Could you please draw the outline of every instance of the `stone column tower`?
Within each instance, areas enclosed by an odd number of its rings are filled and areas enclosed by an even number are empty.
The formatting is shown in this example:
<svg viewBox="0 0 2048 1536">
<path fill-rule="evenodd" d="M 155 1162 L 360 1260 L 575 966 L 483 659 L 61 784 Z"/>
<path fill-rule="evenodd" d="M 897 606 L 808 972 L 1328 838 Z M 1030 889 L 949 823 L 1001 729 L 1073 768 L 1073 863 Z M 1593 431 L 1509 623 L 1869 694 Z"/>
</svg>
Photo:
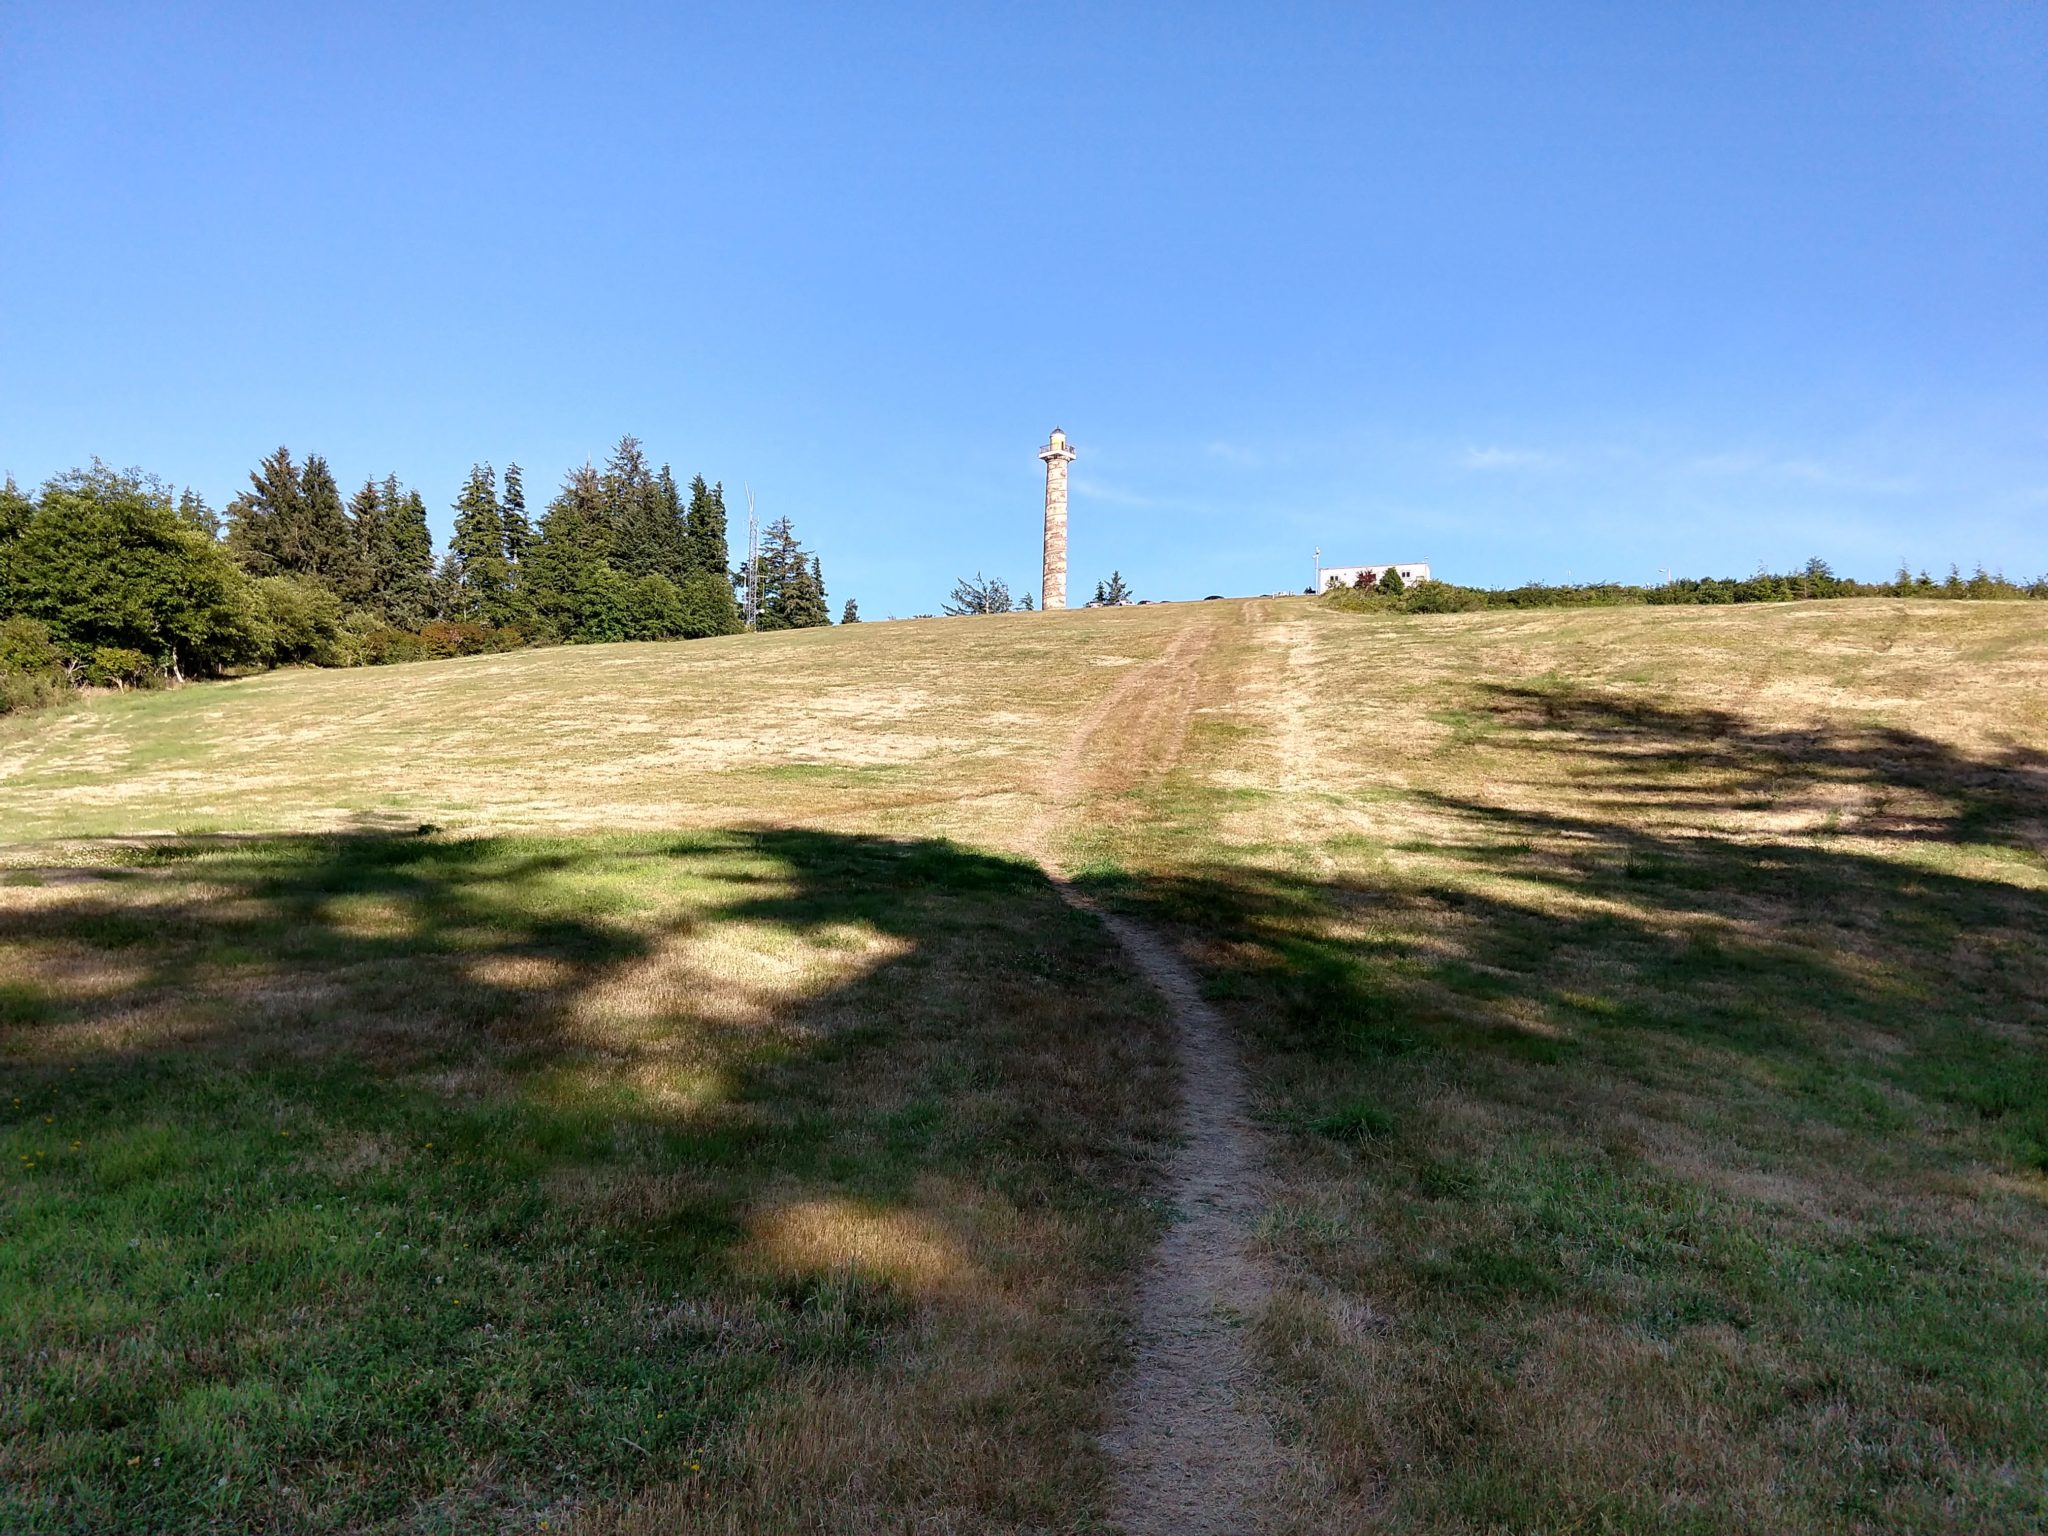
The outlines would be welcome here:
<svg viewBox="0 0 2048 1536">
<path fill-rule="evenodd" d="M 1066 608 L 1067 562 L 1067 466 L 1076 456 L 1063 431 L 1056 427 L 1038 455 L 1046 466 L 1046 477 L 1041 607 L 1045 610 Z"/>
</svg>

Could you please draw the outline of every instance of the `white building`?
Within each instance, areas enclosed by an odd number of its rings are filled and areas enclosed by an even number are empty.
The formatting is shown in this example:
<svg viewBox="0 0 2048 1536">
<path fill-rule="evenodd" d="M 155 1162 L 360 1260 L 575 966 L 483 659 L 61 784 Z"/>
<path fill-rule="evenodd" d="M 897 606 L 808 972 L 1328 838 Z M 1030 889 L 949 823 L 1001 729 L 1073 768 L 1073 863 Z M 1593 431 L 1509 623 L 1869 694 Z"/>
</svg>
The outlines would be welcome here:
<svg viewBox="0 0 2048 1536">
<path fill-rule="evenodd" d="M 1366 565 L 1351 567 L 1324 567 L 1320 568 L 1321 588 L 1326 591 L 1339 586 L 1348 588 L 1357 586 L 1360 576 L 1370 573 L 1373 583 L 1377 583 L 1388 570 L 1397 570 L 1405 586 L 1432 579 L 1428 562 L 1398 562 L 1390 564 Z"/>
</svg>

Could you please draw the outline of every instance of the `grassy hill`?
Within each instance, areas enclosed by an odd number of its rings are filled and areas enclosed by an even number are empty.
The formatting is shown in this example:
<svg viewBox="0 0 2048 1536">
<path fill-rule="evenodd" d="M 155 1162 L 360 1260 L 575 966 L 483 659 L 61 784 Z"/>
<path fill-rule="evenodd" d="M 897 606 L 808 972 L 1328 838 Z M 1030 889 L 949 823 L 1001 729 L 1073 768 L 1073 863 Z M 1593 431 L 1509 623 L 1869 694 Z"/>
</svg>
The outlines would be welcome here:
<svg viewBox="0 0 2048 1536">
<path fill-rule="evenodd" d="M 1261 1238 L 1282 1284 L 1250 1327 L 1291 1465 L 1275 1524 L 1302 1530 L 2016 1531 L 2048 1522 L 2048 638 L 2031 605 L 1906 601 L 1377 618 L 1285 599 L 902 623 L 696 643 L 575 648 L 354 672 L 277 674 L 0 721 L 0 1220 L 0 1527 L 31 1530 L 1087 1530 L 1105 1511 L 1104 1414 L 1127 1349 L 1130 1280 L 1166 1214 L 1150 1196 L 1176 1129 L 1164 1010 L 1090 918 L 1059 901 L 1047 869 L 1173 937 L 1244 1040 L 1273 1176 Z"/>
</svg>

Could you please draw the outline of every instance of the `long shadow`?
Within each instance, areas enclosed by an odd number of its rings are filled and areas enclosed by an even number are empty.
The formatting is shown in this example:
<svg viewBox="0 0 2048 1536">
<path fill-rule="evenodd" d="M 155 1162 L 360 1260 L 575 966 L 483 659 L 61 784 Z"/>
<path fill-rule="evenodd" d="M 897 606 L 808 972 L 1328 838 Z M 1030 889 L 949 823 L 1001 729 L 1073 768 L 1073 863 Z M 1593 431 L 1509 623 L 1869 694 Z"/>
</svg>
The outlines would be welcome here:
<svg viewBox="0 0 2048 1536">
<path fill-rule="evenodd" d="M 2042 852 L 2048 840 L 2048 751 L 2011 740 L 1989 756 L 1973 756 L 1950 743 L 1899 727 L 1873 724 L 1795 729 L 1762 727 L 1732 711 L 1696 705 L 1680 706 L 1571 686 L 1488 685 L 1481 690 L 1481 707 L 1507 744 L 1550 754 L 1568 737 L 1573 766 L 1611 809 L 1714 809 L 1736 811 L 1804 790 L 1851 789 L 1863 792 L 1834 830 L 1888 839 L 1988 842 Z"/>
<path fill-rule="evenodd" d="M 1217 993 L 1258 997 L 1249 1017 L 1281 1051 L 1366 1054 L 1432 1047 L 1560 1061 L 1574 1052 L 1578 1027 L 1669 1032 L 1817 1071 L 1869 1050 L 1873 1033 L 1903 1046 L 1897 1075 L 1972 1103 L 2010 1129 L 2009 1147 L 2023 1163 L 2048 1166 L 2048 1063 L 2036 1032 L 2048 1024 L 2048 907 L 2041 829 L 2048 824 L 2048 755 L 2014 745 L 1985 760 L 1916 733 L 1870 728 L 1792 733 L 1756 729 L 1729 712 L 1624 700 L 1578 690 L 1490 687 L 1484 697 L 1500 728 L 1484 740 L 1502 781 L 1520 787 L 1513 756 L 1544 759 L 1537 798 L 1567 810 L 1420 789 L 1408 794 L 1457 830 L 1396 849 L 1402 860 L 1310 879 L 1246 860 L 1096 877 L 1097 894 L 1173 924 L 1202 955 Z M 1909 796 L 1913 809 L 1856 816 L 1818 836 L 1742 830 L 1741 808 L 1791 780 L 1853 787 L 1879 807 Z M 1956 845 L 1932 859 L 1908 851 L 1928 842 Z"/>
<path fill-rule="evenodd" d="M 688 837 L 515 841 L 378 833 L 149 844 L 93 870 L 14 871 L 0 895 L 0 1135 L 8 1238 L 0 1273 L 0 1453 L 9 1468 L 0 1526 L 156 1531 L 230 1523 L 344 1529 L 488 1526 L 676 1472 L 769 1390 L 892 1355 L 932 1304 L 1009 1309 L 1030 1286 L 996 1268 L 1042 1225 L 1048 1289 L 1087 1306 L 1155 1223 L 1143 1195 L 1165 1132 L 1162 1047 L 1141 992 L 1116 974 L 1110 943 L 1029 865 L 938 843 L 767 829 Z M 1024 1458 L 1089 1455 L 1081 1374 L 985 1410 Z"/>
<path fill-rule="evenodd" d="M 101 870 L 12 876 L 46 888 L 0 893 L 0 1023 L 8 1242 L 0 1247 L 1 1524 L 58 1529 L 493 1526 L 565 1498 L 625 1492 L 723 1434 L 773 1382 L 887 1356 L 935 1295 L 978 1285 L 1014 1297 L 1020 1277 L 975 1278 L 971 1222 L 991 1210 L 1099 1290 L 1143 1249 L 1147 1161 L 1171 1129 L 1157 1006 L 1033 866 L 933 842 L 756 830 L 616 840 L 492 840 L 378 834 L 144 846 Z M 2043 758 L 2016 746 L 1983 761 L 1908 732 L 1761 733 L 1731 716 L 1549 689 L 1493 691 L 1486 752 L 1574 754 L 1571 809 L 1425 794 L 1455 835 L 1322 878 L 1221 861 L 1095 877 L 1096 894 L 1175 930 L 1251 1035 L 1279 1124 L 1351 1148 L 1380 1134 L 1375 1117 L 1342 1100 L 1381 1071 L 1539 1099 L 1553 1081 L 1561 1115 L 1590 1113 L 1573 1074 L 1631 1079 L 1723 1108 L 1702 1072 L 1762 1083 L 1863 1144 L 1908 1137 L 1924 1161 L 2048 1168 L 2048 892 L 1982 866 L 1988 851 L 2038 861 Z M 1795 782 L 1864 793 L 1852 839 L 1695 830 Z M 1556 1286 L 1556 1231 L 1516 1259 L 1462 1257 L 1428 1283 L 1485 1301 Z M 1018 1453 L 1088 1423 L 1080 1389 L 1043 1393 L 1030 1423 L 966 1416 L 942 1432 L 990 1436 Z M 2032 1336 L 1919 1257 L 1920 1302 L 2019 1350 Z M 1918 1363 L 2002 1403 L 2017 1390 L 1958 1347 Z M 1425 1148 L 1410 1148 L 1421 1197 L 1471 1187 Z M 1938 1136 L 1895 1106 L 1902 1096 L 1949 1117 Z M 1072 1513 L 1019 1506 L 997 1512 L 1024 1526 Z"/>
<path fill-rule="evenodd" d="M 1326 1321 L 1280 1324 L 1271 1355 L 1305 1405 L 1295 1428 L 1356 1479 L 1359 1499 L 1417 1529 L 2034 1529 L 2048 1512 L 2038 1482 L 2006 1482 L 2008 1467 L 2043 1465 L 2048 1394 L 2048 909 L 2041 754 L 2014 746 L 1982 758 L 1906 731 L 1761 732 L 1729 714 L 1556 690 L 1494 689 L 1460 778 L 1479 791 L 1407 790 L 1433 835 L 1390 846 L 1334 841 L 1316 875 L 1269 849 L 1089 876 L 1095 895 L 1174 932 L 1240 1027 L 1288 1177 L 1270 1239 L 1311 1297 L 1346 1297 Z M 1834 829 L 1792 833 L 1748 808 L 1823 783 L 1867 809 Z"/>
</svg>

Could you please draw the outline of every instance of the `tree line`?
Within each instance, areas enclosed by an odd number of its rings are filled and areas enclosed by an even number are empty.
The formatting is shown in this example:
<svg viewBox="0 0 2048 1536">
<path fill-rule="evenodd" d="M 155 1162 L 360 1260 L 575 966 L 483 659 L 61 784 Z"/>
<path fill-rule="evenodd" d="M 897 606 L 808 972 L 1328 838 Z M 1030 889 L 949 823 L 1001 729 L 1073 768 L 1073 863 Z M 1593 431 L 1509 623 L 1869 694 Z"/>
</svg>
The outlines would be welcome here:
<svg viewBox="0 0 2048 1536">
<path fill-rule="evenodd" d="M 548 643 L 698 638 L 739 632 L 748 608 L 761 631 L 829 624 L 822 564 L 783 517 L 767 527 L 757 568 L 733 567 L 722 486 L 696 475 L 685 489 L 628 435 L 603 465 L 573 469 L 537 518 L 530 517 L 521 467 L 475 464 L 456 499 L 449 545 L 437 560 L 423 496 L 393 476 L 368 480 L 346 499 L 325 458 L 280 448 L 262 460 L 224 512 L 139 470 L 117 471 L 96 460 L 25 494 L 10 477 L 0 488 L 0 709 L 45 701 L 80 683 L 129 686 L 285 663 L 372 664 Z"/>
<path fill-rule="evenodd" d="M 1948 598 L 1989 600 L 2048 599 L 2048 575 L 2019 583 L 1979 566 L 1967 577 L 1953 564 L 1943 580 L 1902 565 L 1888 583 L 1837 576 L 1826 560 L 1816 557 L 1798 571 L 1775 573 L 1761 570 L 1746 578 L 1679 578 L 1654 586 L 1613 583 L 1556 584 L 1528 583 L 1513 588 L 1485 589 L 1432 580 L 1407 585 L 1391 567 L 1376 583 L 1365 572 L 1352 587 L 1333 585 L 1323 596 L 1335 606 L 1362 611 L 1439 613 L 1502 609 L 1647 605 L 1713 605 L 1870 597 Z"/>
<path fill-rule="evenodd" d="M 1034 599 L 1028 591 L 1014 598 L 1009 584 L 1002 578 L 985 578 L 978 572 L 971 578 L 959 578 L 948 600 L 941 605 L 945 616 L 970 616 L 1034 611 Z M 1118 571 L 1105 581 L 1098 581 L 1093 598 L 1083 606 L 1098 607 L 1131 605 L 1138 601 Z"/>
</svg>

